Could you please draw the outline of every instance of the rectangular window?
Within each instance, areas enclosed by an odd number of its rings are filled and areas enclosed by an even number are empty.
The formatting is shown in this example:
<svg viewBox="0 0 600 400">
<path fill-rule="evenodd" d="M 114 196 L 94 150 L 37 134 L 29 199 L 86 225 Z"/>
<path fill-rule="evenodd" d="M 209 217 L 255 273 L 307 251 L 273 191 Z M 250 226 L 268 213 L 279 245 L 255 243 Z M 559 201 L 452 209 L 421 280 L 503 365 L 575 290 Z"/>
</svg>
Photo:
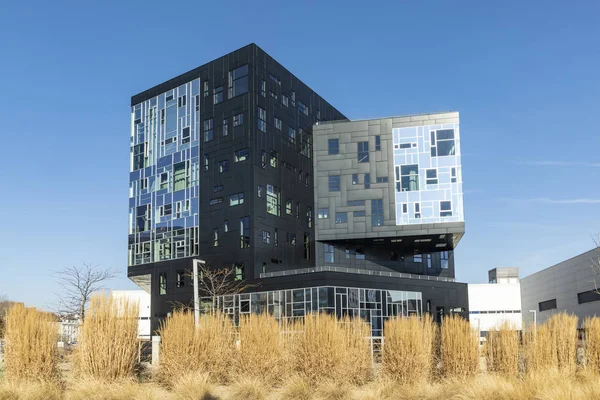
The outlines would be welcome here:
<svg viewBox="0 0 600 400">
<path fill-rule="evenodd" d="M 364 187 L 366 188 L 370 188 L 370 174 L 368 173 L 367 172 L 364 176 Z"/>
<path fill-rule="evenodd" d="M 228 160 L 221 160 L 223 161 L 219 161 L 219 173 L 223 173 L 228 171 Z"/>
<path fill-rule="evenodd" d="M 381 151 L 381 138 L 378 134 L 376 137 L 375 135 L 375 150 L 377 151 Z"/>
<path fill-rule="evenodd" d="M 365 206 L 365 201 L 363 200 L 356 200 L 352 201 L 347 201 L 347 206 Z"/>
<path fill-rule="evenodd" d="M 214 134 L 213 125 L 213 118 L 204 121 L 204 142 L 208 142 L 213 140 L 213 132 Z"/>
<path fill-rule="evenodd" d="M 274 245 L 277 246 L 278 246 L 278 229 L 276 228 L 274 228 Z"/>
<path fill-rule="evenodd" d="M 290 127 L 288 129 L 288 141 L 291 143 L 295 143 L 296 141 L 296 133 L 294 129 Z"/>
<path fill-rule="evenodd" d="M 213 186 L 213 193 L 215 193 L 223 190 L 223 185 L 217 185 Z"/>
<path fill-rule="evenodd" d="M 376 183 L 387 183 L 388 181 L 388 177 L 377 177 L 376 179 Z"/>
<path fill-rule="evenodd" d="M 295 93 L 293 90 L 291 93 L 291 105 L 294 106 L 295 106 L 296 102 L 296 98 Z"/>
<path fill-rule="evenodd" d="M 159 295 L 166 295 L 167 289 L 167 274 L 165 273 L 160 273 L 159 276 Z"/>
<path fill-rule="evenodd" d="M 229 227 L 228 220 L 224 220 L 224 231 L 226 234 L 229 230 Z"/>
<path fill-rule="evenodd" d="M 592 302 L 599 301 L 600 299 L 600 295 L 597 290 L 589 290 L 591 291 L 582 292 L 577 294 L 578 300 L 578 304 L 582 304 Z"/>
<path fill-rule="evenodd" d="M 307 116 L 309 115 L 309 108 L 305 104 L 300 101 L 298 101 L 298 110 L 303 114 Z"/>
<path fill-rule="evenodd" d="M 414 254 L 413 258 L 413 262 L 417 263 L 421 263 L 423 262 L 422 255 L 423 254 Z"/>
<path fill-rule="evenodd" d="M 298 202 L 296 202 L 296 218 L 299 219 L 300 217 L 300 203 Z"/>
<path fill-rule="evenodd" d="M 358 174 L 352 174 L 352 185 L 357 185 L 359 183 L 358 180 Z"/>
<path fill-rule="evenodd" d="M 270 166 L 274 168 L 277 168 L 278 158 L 278 154 L 276 151 L 272 150 L 271 149 L 270 156 Z"/>
<path fill-rule="evenodd" d="M 263 187 L 262 185 L 258 185 L 257 188 L 257 196 L 260 198 L 262 198 Z"/>
<path fill-rule="evenodd" d="M 438 184 L 437 171 L 436 169 L 427 169 L 426 172 L 426 184 Z"/>
<path fill-rule="evenodd" d="M 345 251 L 345 258 L 348 259 L 349 259 L 351 254 L 350 249 L 346 248 Z"/>
<path fill-rule="evenodd" d="M 414 206 L 415 218 L 419 218 L 421 217 L 420 210 L 420 203 L 415 203 Z"/>
<path fill-rule="evenodd" d="M 345 223 L 347 223 L 347 212 L 336 212 L 336 224 Z"/>
<path fill-rule="evenodd" d="M 230 71 L 229 72 L 228 98 L 232 98 L 237 96 L 248 92 L 248 66 L 247 64 Z"/>
<path fill-rule="evenodd" d="M 239 205 L 244 204 L 244 194 L 243 192 L 239 192 L 241 193 L 234 194 L 230 196 L 230 206 L 235 206 Z"/>
<path fill-rule="evenodd" d="M 233 116 L 233 127 L 237 127 L 238 126 L 243 125 L 244 121 L 244 117 L 243 113 L 238 114 Z"/>
<path fill-rule="evenodd" d="M 355 256 L 357 260 L 365 260 L 366 258 L 363 249 L 358 249 L 357 247 Z"/>
<path fill-rule="evenodd" d="M 287 215 L 291 215 L 293 211 L 293 203 L 291 199 L 287 199 L 286 202 L 286 213 Z"/>
<path fill-rule="evenodd" d="M 308 233 L 304 233 L 304 259 L 309 260 L 311 259 L 311 245 L 310 234 Z"/>
<path fill-rule="evenodd" d="M 235 275 L 234 280 L 239 281 L 243 280 L 244 278 L 244 264 L 236 264 L 235 267 Z"/>
<path fill-rule="evenodd" d="M 358 145 L 358 162 L 361 163 L 365 162 L 369 162 L 369 153 L 368 142 L 359 142 Z"/>
<path fill-rule="evenodd" d="M 334 263 L 334 245 L 324 244 L 324 262 L 327 263 Z"/>
<path fill-rule="evenodd" d="M 418 165 L 405 165 L 401 166 L 401 191 L 419 191 L 419 184 Z"/>
<path fill-rule="evenodd" d="M 203 91 L 204 97 L 208 97 L 209 95 L 209 82 L 207 79 L 203 84 Z"/>
<path fill-rule="evenodd" d="M 160 183 L 159 190 L 168 189 L 169 187 L 169 176 L 168 172 L 164 172 L 166 173 L 161 173 L 160 178 Z"/>
<path fill-rule="evenodd" d="M 218 247 L 219 245 L 219 233 L 217 228 L 213 229 L 213 247 Z"/>
<path fill-rule="evenodd" d="M 312 211 L 312 207 L 307 207 L 307 224 L 308 228 L 312 228 L 313 215 Z"/>
<path fill-rule="evenodd" d="M 366 212 L 364 211 L 354 211 L 353 213 L 353 217 L 364 217 L 366 216 Z"/>
<path fill-rule="evenodd" d="M 403 203 L 402 206 L 402 213 L 404 214 L 408 213 L 408 205 L 407 203 Z"/>
<path fill-rule="evenodd" d="M 190 127 L 184 127 L 182 131 L 182 144 L 184 144 L 189 143 L 191 139 L 190 132 Z"/>
<path fill-rule="evenodd" d="M 445 217 L 452 216 L 452 214 L 451 201 L 441 201 L 440 204 L 440 217 Z"/>
<path fill-rule="evenodd" d="M 455 155 L 455 140 L 454 129 L 441 129 L 443 130 L 431 131 L 431 156 L 448 156 Z"/>
<path fill-rule="evenodd" d="M 328 142 L 328 154 L 330 155 L 339 154 L 339 139 L 329 139 Z"/>
<path fill-rule="evenodd" d="M 270 232 L 262 230 L 262 242 L 266 244 L 270 244 L 271 242 L 271 237 Z"/>
<path fill-rule="evenodd" d="M 189 186 L 188 169 L 189 171 L 188 162 L 180 162 L 182 163 L 175 164 L 173 168 L 174 169 L 173 176 L 173 187 L 174 185 L 173 191 L 177 191 L 182 190 Z"/>
<path fill-rule="evenodd" d="M 280 190 L 278 187 L 267 184 L 267 211 L 268 213 L 276 216 L 280 216 Z"/>
<path fill-rule="evenodd" d="M 260 92 L 263 97 L 266 97 L 266 82 L 263 78 L 263 80 L 261 80 Z"/>
<path fill-rule="evenodd" d="M 257 107 L 258 109 L 258 129 L 263 132 L 266 132 L 266 111 L 263 109 L 259 107 Z"/>
<path fill-rule="evenodd" d="M 553 300 L 549 300 L 541 302 L 538 304 L 540 312 L 557 308 L 557 303 L 556 299 L 551 299 Z"/>
<path fill-rule="evenodd" d="M 372 227 L 381 226 L 383 226 L 384 222 L 383 207 L 383 200 L 381 199 L 374 199 L 376 200 L 371 200 L 371 207 L 372 223 Z"/>
<path fill-rule="evenodd" d="M 223 120 L 223 128 L 222 135 L 224 136 L 228 136 L 228 127 L 229 127 L 228 123 L 228 119 L 226 118 L 224 119 Z"/>
<path fill-rule="evenodd" d="M 240 218 L 240 248 L 249 248 L 250 246 L 250 229 L 249 222 L 250 218 L 248 216 Z"/>
<path fill-rule="evenodd" d="M 455 183 L 457 182 L 457 178 L 456 169 L 457 168 L 453 167 L 451 169 L 451 183 Z"/>
<path fill-rule="evenodd" d="M 296 234 L 292 233 L 288 233 L 287 236 L 287 244 L 292 245 L 296 245 Z"/>
<path fill-rule="evenodd" d="M 209 161 L 209 156 L 208 154 L 204 154 L 204 171 L 209 171 L 210 162 Z"/>
<path fill-rule="evenodd" d="M 432 267 L 432 254 L 428 253 L 427 255 L 426 253 L 427 267 L 429 269 L 433 268 Z"/>
<path fill-rule="evenodd" d="M 279 118 L 275 117 L 274 118 L 274 125 L 277 130 L 281 131 L 282 129 L 282 122 Z"/>
<path fill-rule="evenodd" d="M 281 82 L 278 78 L 273 75 L 269 73 L 269 78 L 274 82 L 280 86 L 281 86 Z"/>
<path fill-rule="evenodd" d="M 441 268 L 444 269 L 448 269 L 449 267 L 449 251 L 443 251 L 440 253 L 441 263 Z"/>
<path fill-rule="evenodd" d="M 223 100 L 223 86 L 219 86 L 213 89 L 213 100 L 214 104 L 217 104 L 222 102 Z"/>
<path fill-rule="evenodd" d="M 288 107 L 288 98 L 287 96 L 282 94 L 281 98 L 282 104 L 286 107 Z"/>
<path fill-rule="evenodd" d="M 185 286 L 185 271 L 181 270 L 179 270 L 176 272 L 177 276 L 177 287 L 180 288 Z"/>
<path fill-rule="evenodd" d="M 327 219 L 328 217 L 328 208 L 319 208 L 318 211 L 318 219 Z"/>
<path fill-rule="evenodd" d="M 329 176 L 329 191 L 340 191 L 340 176 L 338 175 L 334 175 L 336 176 Z"/>
<path fill-rule="evenodd" d="M 219 198 L 213 198 L 209 200 L 209 206 L 210 206 L 222 203 L 223 202 L 223 198 L 221 197 L 217 197 Z"/>
<path fill-rule="evenodd" d="M 267 162 L 266 152 L 265 150 L 261 150 L 261 166 L 264 170 L 266 168 Z"/>
<path fill-rule="evenodd" d="M 246 161 L 248 157 L 249 150 L 247 149 L 242 149 L 234 152 L 234 162 L 239 162 Z"/>
</svg>

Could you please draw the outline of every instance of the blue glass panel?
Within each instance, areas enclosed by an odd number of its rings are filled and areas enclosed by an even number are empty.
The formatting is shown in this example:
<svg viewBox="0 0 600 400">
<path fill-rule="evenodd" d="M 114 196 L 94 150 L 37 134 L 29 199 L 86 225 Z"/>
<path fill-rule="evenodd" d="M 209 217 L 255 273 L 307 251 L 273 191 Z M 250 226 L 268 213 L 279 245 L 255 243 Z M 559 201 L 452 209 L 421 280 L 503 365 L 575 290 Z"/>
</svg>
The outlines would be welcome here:
<svg viewBox="0 0 600 400">
<path fill-rule="evenodd" d="M 171 155 L 167 155 L 167 156 L 159 158 L 157 161 L 157 167 L 159 168 L 163 168 L 168 166 L 172 164 L 172 157 Z"/>
<path fill-rule="evenodd" d="M 165 204 L 168 204 L 173 202 L 172 197 L 172 193 L 168 193 L 164 195 L 165 199 Z"/>
<path fill-rule="evenodd" d="M 156 207 L 160 206 L 164 204 L 164 200 L 163 196 L 157 196 L 156 198 L 155 205 Z"/>
<path fill-rule="evenodd" d="M 194 226 L 194 216 L 190 216 L 185 218 L 187 228 L 188 227 Z"/>
<path fill-rule="evenodd" d="M 130 208 L 135 207 L 136 203 L 136 198 L 130 198 L 129 201 L 129 206 Z"/>
<path fill-rule="evenodd" d="M 137 170 L 133 172 L 130 172 L 130 182 L 132 182 L 140 179 L 140 170 Z"/>
<path fill-rule="evenodd" d="M 180 190 L 178 191 L 173 193 L 173 202 L 181 201 L 185 199 L 185 190 Z"/>
<path fill-rule="evenodd" d="M 182 153 L 181 151 L 173 154 L 173 163 L 177 163 L 181 162 L 182 158 Z"/>
<path fill-rule="evenodd" d="M 185 228 L 184 223 L 185 225 L 185 220 L 184 218 L 180 218 L 173 221 L 173 228 L 174 230 L 183 229 Z"/>
<path fill-rule="evenodd" d="M 197 158 L 199 154 L 199 148 L 196 146 L 191 148 L 191 157 L 193 158 Z"/>
</svg>

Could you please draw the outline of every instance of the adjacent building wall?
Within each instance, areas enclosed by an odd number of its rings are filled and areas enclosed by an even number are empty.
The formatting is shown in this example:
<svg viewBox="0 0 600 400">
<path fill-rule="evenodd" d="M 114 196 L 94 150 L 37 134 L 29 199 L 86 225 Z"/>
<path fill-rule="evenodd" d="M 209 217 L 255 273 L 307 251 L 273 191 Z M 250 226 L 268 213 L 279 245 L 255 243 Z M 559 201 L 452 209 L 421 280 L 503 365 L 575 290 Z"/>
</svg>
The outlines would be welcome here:
<svg viewBox="0 0 600 400">
<path fill-rule="evenodd" d="M 514 329 L 521 330 L 522 326 L 521 299 L 521 291 L 519 283 L 494 283 L 490 284 L 468 284 L 469 308 L 469 319 L 472 327 L 480 331 L 483 335 L 487 332 L 501 326 L 505 323 L 509 323 Z"/>
</svg>

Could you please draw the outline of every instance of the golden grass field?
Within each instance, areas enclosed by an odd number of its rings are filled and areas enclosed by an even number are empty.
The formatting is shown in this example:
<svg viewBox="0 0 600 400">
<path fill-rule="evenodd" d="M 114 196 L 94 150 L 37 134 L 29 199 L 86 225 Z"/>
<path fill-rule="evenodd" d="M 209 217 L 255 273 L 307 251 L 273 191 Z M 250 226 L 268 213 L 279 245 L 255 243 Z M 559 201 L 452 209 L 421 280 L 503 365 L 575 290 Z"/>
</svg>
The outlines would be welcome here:
<svg viewBox="0 0 600 400">
<path fill-rule="evenodd" d="M 266 315 L 252 315 L 242 318 L 237 328 L 223 315 L 204 315 L 198 329 L 194 327 L 192 314 L 181 311 L 174 312 L 160 328 L 161 342 L 160 365 L 141 377 L 137 363 L 137 309 L 133 304 L 117 303 L 109 298 L 95 298 L 81 330 L 80 343 L 68 361 L 74 366 L 72 374 L 60 373 L 55 326 L 46 314 L 20 306 L 12 307 L 7 314 L 5 361 L 0 382 L 0 400 L 85 400 L 156 399 L 188 400 L 229 399 L 582 399 L 600 399 L 600 318 L 585 320 L 585 341 L 578 340 L 576 317 L 558 314 L 535 329 L 526 329 L 522 336 L 506 325 L 491 333 L 485 346 L 480 349 L 476 335 L 464 319 L 450 316 L 439 327 L 428 317 L 391 319 L 384 326 L 385 342 L 380 359 L 372 361 L 368 325 L 359 319 L 336 319 L 328 315 L 312 315 L 301 321 L 283 324 Z"/>
</svg>

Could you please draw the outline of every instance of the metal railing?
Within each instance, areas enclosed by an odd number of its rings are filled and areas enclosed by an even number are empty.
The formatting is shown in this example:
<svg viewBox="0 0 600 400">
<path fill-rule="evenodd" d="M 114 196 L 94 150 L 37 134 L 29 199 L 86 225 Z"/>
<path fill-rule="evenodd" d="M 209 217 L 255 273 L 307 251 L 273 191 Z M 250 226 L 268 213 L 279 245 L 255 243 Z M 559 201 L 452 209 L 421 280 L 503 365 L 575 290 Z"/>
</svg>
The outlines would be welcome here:
<svg viewBox="0 0 600 400">
<path fill-rule="evenodd" d="M 380 271 L 363 269 L 329 266 L 320 266 L 318 267 L 305 268 L 283 271 L 278 271 L 263 273 L 260 274 L 260 278 L 266 278 L 286 276 L 322 272 L 339 272 L 344 273 L 377 276 L 388 277 L 414 279 L 421 280 L 447 282 L 455 282 L 455 278 L 435 276 L 404 273 L 387 271 Z"/>
</svg>

